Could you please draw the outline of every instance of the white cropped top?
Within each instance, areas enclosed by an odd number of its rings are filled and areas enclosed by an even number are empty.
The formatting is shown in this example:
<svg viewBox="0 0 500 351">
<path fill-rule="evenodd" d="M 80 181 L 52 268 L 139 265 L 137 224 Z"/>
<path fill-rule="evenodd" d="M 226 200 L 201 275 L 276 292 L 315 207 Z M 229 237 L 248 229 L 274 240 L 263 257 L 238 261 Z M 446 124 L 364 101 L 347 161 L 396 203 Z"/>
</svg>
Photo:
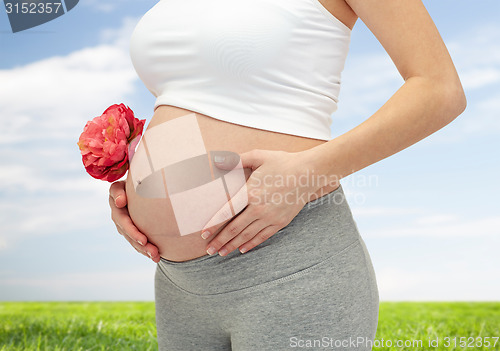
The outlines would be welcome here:
<svg viewBox="0 0 500 351">
<path fill-rule="evenodd" d="M 336 111 L 341 82 L 341 75 L 349 48 L 351 30 L 333 15 L 317 0 L 161 0 L 142 17 L 135 28 L 130 40 L 130 55 L 137 74 L 151 93 L 156 97 L 155 108 L 161 105 L 175 106 L 228 122 L 260 129 L 323 140 L 330 140 L 331 114 Z"/>
</svg>

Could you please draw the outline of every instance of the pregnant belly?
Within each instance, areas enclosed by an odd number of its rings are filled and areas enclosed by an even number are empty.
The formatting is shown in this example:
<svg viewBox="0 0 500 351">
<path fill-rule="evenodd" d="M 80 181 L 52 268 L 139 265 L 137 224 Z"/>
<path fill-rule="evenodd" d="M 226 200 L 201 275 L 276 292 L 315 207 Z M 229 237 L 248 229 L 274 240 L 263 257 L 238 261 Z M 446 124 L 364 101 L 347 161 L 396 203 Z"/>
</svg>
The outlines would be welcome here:
<svg viewBox="0 0 500 351">
<path fill-rule="evenodd" d="M 231 200 L 232 194 L 226 192 L 231 188 L 227 183 L 218 182 L 209 160 L 213 152 L 221 151 L 238 154 L 255 149 L 278 150 L 297 152 L 316 146 L 326 141 L 272 132 L 229 123 L 187 110 L 171 106 L 158 106 L 134 157 L 126 182 L 126 189 L 130 216 L 137 228 L 148 237 L 149 241 L 158 247 L 161 257 L 173 261 L 185 261 L 205 255 L 208 241 L 201 238 L 201 223 L 215 213 L 209 206 L 217 198 L 220 204 L 221 194 Z M 249 169 L 240 169 L 239 178 L 239 189 L 251 174 Z M 238 210 L 236 202 L 231 208 L 223 224 L 228 223 Z M 183 160 L 194 160 L 191 166 L 172 168 L 177 165 L 181 165 Z M 204 182 L 204 171 L 208 180 Z M 210 186 L 212 193 L 206 191 Z M 158 170 L 165 166 L 162 171 Z"/>
</svg>

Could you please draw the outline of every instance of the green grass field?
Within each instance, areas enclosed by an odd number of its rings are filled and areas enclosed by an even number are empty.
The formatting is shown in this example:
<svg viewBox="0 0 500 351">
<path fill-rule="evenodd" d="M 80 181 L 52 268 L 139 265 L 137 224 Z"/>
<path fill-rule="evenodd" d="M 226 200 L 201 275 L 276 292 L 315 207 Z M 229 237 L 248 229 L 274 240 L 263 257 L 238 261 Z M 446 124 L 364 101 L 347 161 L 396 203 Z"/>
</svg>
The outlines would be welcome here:
<svg viewBox="0 0 500 351">
<path fill-rule="evenodd" d="M 46 303 L 28 302 L 0 302 L 0 351 L 23 351 L 46 350 L 54 351 L 71 350 L 157 350 L 154 308 L 153 302 L 50 302 Z M 447 302 L 426 303 L 416 302 L 382 302 L 380 306 L 379 325 L 374 350 L 500 350 L 500 302 L 463 303 Z M 400 347 L 395 346 L 398 341 L 407 344 Z M 484 344 L 489 341 L 489 347 L 479 345 L 480 341 Z M 338 349 L 332 346 L 323 349 Z M 429 346 L 429 342 L 434 340 L 434 344 Z M 460 341 L 466 343 L 461 348 Z M 387 346 L 392 341 L 393 346 Z"/>
</svg>

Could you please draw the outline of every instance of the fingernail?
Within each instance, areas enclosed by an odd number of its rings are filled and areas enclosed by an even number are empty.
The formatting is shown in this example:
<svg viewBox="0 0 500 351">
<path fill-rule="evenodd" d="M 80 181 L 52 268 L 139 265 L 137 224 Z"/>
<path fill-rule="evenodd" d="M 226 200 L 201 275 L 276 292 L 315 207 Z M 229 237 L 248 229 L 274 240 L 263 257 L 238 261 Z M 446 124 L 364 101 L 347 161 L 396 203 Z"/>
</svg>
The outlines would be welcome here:
<svg viewBox="0 0 500 351">
<path fill-rule="evenodd" d="M 226 255 L 228 252 L 228 250 L 224 248 L 220 250 L 219 251 L 219 255 L 222 256 Z"/>
<path fill-rule="evenodd" d="M 246 248 L 245 248 L 241 248 L 240 251 L 242 254 L 248 251 L 247 250 Z"/>
<path fill-rule="evenodd" d="M 138 240 L 137 241 L 140 245 L 144 246 L 145 245 L 141 242 L 143 241 Z"/>
<path fill-rule="evenodd" d="M 154 257 L 152 255 L 149 251 L 147 252 L 150 258 L 152 259 Z"/>
<path fill-rule="evenodd" d="M 208 254 L 211 255 L 215 254 L 216 253 L 216 249 L 214 247 L 210 247 L 207 251 Z"/>
<path fill-rule="evenodd" d="M 203 231 L 201 235 L 201 236 L 203 239 L 207 239 L 210 235 L 210 232 L 208 231 Z"/>
<path fill-rule="evenodd" d="M 119 198 L 122 196 L 120 195 L 118 196 L 114 199 L 115 203 L 116 206 L 117 204 L 118 197 Z"/>
<path fill-rule="evenodd" d="M 215 156 L 214 157 L 214 161 L 217 163 L 223 163 L 225 159 L 225 156 L 217 155 Z"/>
</svg>

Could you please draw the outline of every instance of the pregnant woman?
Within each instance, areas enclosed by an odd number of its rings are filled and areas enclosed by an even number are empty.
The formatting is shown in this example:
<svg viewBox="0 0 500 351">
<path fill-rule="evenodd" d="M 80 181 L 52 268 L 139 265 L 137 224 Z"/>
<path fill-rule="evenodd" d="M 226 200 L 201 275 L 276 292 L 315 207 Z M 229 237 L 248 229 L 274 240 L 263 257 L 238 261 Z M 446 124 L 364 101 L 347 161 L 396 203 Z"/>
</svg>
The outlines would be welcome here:
<svg viewBox="0 0 500 351">
<path fill-rule="evenodd" d="M 114 183 L 110 189 L 110 204 L 117 229 L 137 251 L 151 257 L 157 264 L 154 289 L 159 350 L 283 350 L 295 347 L 370 350 L 376 333 L 378 314 L 378 288 L 370 258 L 353 218 L 339 180 L 408 147 L 448 124 L 464 110 L 467 102 L 457 72 L 436 27 L 420 0 L 213 0 L 209 1 L 161 0 L 141 18 L 131 38 L 131 56 L 138 75 L 156 99 L 154 115 L 133 158 L 127 181 Z M 330 136 L 331 114 L 336 110 L 344 64 L 347 56 L 353 26 L 359 17 L 371 30 L 392 59 L 405 82 L 381 108 L 355 128 L 332 140 Z"/>
</svg>

